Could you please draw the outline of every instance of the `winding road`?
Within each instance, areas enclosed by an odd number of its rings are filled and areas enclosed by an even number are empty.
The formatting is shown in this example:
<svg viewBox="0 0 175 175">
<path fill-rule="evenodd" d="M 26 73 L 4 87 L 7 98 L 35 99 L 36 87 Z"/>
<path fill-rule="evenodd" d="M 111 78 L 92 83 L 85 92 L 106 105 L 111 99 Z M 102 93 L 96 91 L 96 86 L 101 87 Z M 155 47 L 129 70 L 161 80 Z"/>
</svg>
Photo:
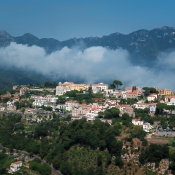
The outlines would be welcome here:
<svg viewBox="0 0 175 175">
<path fill-rule="evenodd" d="M 41 160 L 41 163 L 45 163 L 51 167 L 52 172 L 56 175 L 63 175 L 60 171 L 55 169 L 53 166 L 54 165 L 51 165 L 48 163 L 43 159 L 40 159 L 42 158 L 37 155 L 33 155 L 34 158 L 37 158 Z M 6 150 L 10 148 L 4 147 L 0 142 L 0 148 L 6 149 Z M 22 152 L 23 152 L 29 155 L 30 154 L 26 151 L 20 150 L 16 150 Z"/>
</svg>

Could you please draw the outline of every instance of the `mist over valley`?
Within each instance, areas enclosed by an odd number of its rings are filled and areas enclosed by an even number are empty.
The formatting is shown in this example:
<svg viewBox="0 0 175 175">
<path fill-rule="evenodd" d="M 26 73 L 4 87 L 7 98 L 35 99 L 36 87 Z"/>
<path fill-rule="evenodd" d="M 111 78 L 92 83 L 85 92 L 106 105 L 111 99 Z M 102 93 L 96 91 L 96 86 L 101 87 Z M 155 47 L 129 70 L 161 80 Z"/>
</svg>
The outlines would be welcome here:
<svg viewBox="0 0 175 175">
<path fill-rule="evenodd" d="M 60 41 L 53 39 L 40 39 L 30 34 L 26 34 L 20 37 L 13 37 L 5 31 L 0 31 L 0 47 L 1 77 L 2 81 L 0 82 L 4 82 L 8 79 L 2 78 L 2 76 L 6 77 L 8 70 L 9 71 L 24 71 L 27 72 L 21 76 L 25 76 L 22 79 L 17 78 L 18 73 L 13 73 L 13 81 L 9 84 L 35 82 L 42 83 L 45 81 L 71 81 L 89 83 L 103 82 L 108 84 L 115 79 L 120 79 L 124 84 L 124 86 L 134 85 L 145 86 L 157 86 L 161 88 L 165 87 L 175 89 L 175 82 L 173 81 L 174 73 L 175 54 L 174 50 L 175 46 L 175 28 L 171 27 L 160 27 L 162 28 L 157 28 L 150 31 L 146 30 L 139 30 L 129 34 L 125 35 L 118 33 L 114 33 L 107 36 L 99 37 L 75 38 L 64 41 Z M 36 75 L 41 79 L 35 79 Z M 8 75 L 9 78 L 12 75 Z M 26 76 L 26 82 L 24 80 Z"/>
</svg>

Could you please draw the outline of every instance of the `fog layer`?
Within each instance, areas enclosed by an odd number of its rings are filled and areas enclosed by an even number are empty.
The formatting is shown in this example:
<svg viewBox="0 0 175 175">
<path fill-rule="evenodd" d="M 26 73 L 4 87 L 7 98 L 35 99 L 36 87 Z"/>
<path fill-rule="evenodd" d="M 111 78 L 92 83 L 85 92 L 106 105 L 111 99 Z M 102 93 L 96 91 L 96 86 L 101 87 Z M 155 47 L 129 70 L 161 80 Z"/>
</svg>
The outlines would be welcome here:
<svg viewBox="0 0 175 175">
<path fill-rule="evenodd" d="M 65 79 L 68 81 L 73 81 L 77 79 L 81 79 L 88 83 L 103 82 L 108 83 L 115 79 L 121 80 L 125 86 L 133 85 L 144 86 L 156 86 L 160 88 L 170 88 L 175 89 L 174 73 L 175 57 L 175 52 L 167 53 L 161 53 L 157 60 L 155 64 L 155 69 L 149 69 L 145 67 L 137 66 L 130 63 L 128 51 L 120 49 L 115 50 L 111 50 L 101 47 L 94 47 L 88 48 L 83 51 L 77 47 L 70 49 L 66 47 L 49 55 L 46 54 L 45 50 L 39 47 L 35 46 L 30 46 L 12 43 L 8 47 L 4 48 L 0 48 L 0 62 L 1 66 L 10 68 L 12 67 L 27 70 L 34 71 L 40 73 L 44 75 L 50 75 L 52 80 L 62 78 L 60 79 Z"/>
</svg>

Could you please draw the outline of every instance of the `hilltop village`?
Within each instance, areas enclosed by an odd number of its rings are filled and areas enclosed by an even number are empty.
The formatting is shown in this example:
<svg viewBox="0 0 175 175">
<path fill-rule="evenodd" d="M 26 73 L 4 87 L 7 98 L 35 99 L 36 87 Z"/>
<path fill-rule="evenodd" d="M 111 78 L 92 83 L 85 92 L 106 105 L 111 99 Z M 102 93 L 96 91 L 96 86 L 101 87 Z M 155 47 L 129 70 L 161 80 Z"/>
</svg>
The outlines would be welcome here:
<svg viewBox="0 0 175 175">
<path fill-rule="evenodd" d="M 169 115 L 171 114 L 175 114 L 175 96 L 172 90 L 168 89 L 159 89 L 156 87 L 145 87 L 143 88 L 135 86 L 131 87 L 127 87 L 123 90 L 116 87 L 118 85 L 112 84 L 114 85 L 112 89 L 106 84 L 101 83 L 97 84 L 76 84 L 72 82 L 67 82 L 61 83 L 61 82 L 54 88 L 46 84 L 46 86 L 28 85 L 29 86 L 19 85 L 13 86 L 11 90 L 8 91 L 0 96 L 0 110 L 2 113 L 15 112 L 13 113 L 20 112 L 29 120 L 39 122 L 43 121 L 43 117 L 46 117 L 46 119 L 52 119 L 52 112 L 58 112 L 64 116 L 70 115 L 71 120 L 86 118 L 87 121 L 92 121 L 98 118 L 102 121 L 111 124 L 113 117 L 106 112 L 111 109 L 116 109 L 120 118 L 124 113 L 129 115 L 132 119 L 132 123 L 136 125 L 143 125 L 143 128 L 145 131 L 149 132 L 149 128 L 152 128 L 149 123 L 144 123 L 137 115 L 137 111 L 142 110 L 147 111 L 150 116 L 154 116 L 155 113 L 158 112 L 157 106 L 164 106 L 162 113 Z M 38 119 L 38 113 L 40 116 Z"/>
<path fill-rule="evenodd" d="M 15 139 L 13 144 L 6 140 L 5 135 L 0 136 L 1 143 L 5 146 L 11 146 L 11 154 L 16 154 L 13 149 L 22 149 L 38 156 L 48 162 L 52 163 L 54 168 L 58 169 L 65 174 L 72 174 L 72 169 L 66 172 L 63 165 L 64 163 L 59 161 L 59 165 L 51 157 L 53 149 L 50 148 L 50 155 L 44 154 L 45 147 L 41 152 L 42 146 L 42 141 L 48 143 L 48 147 L 52 145 L 50 139 L 57 138 L 59 143 L 63 143 L 58 140 L 65 140 L 64 149 L 70 152 L 74 147 L 76 142 L 80 145 L 89 145 L 91 149 L 107 151 L 111 157 L 109 165 L 101 168 L 108 174 L 112 174 L 108 171 L 118 172 L 120 174 L 137 174 L 151 172 L 154 174 L 161 174 L 172 173 L 175 168 L 174 160 L 175 150 L 175 141 L 173 138 L 175 135 L 175 97 L 174 92 L 170 89 L 160 89 L 157 87 L 143 87 L 135 86 L 122 88 L 122 82 L 118 80 L 114 80 L 109 86 L 103 83 L 93 84 L 78 84 L 71 82 L 57 83 L 47 82 L 43 85 L 36 84 L 20 85 L 16 85 L 6 92 L 1 93 L 0 98 L 0 104 L 1 126 L 4 121 L 13 120 L 16 122 L 12 126 L 11 130 L 7 130 L 9 123 L 7 122 L 1 133 L 8 132 L 15 137 L 26 138 L 23 140 L 30 138 L 31 143 L 39 144 L 38 150 L 35 148 L 26 148 L 25 143 L 21 147 L 15 146 L 16 142 Z M 94 127 L 99 122 L 103 123 L 107 130 L 113 128 L 112 133 L 118 141 L 111 146 L 106 137 L 97 143 L 91 141 L 92 137 L 96 137 L 96 140 L 100 139 L 98 134 L 94 136 L 95 129 L 90 135 L 92 136 L 89 141 L 83 141 L 86 134 L 80 136 L 76 139 L 67 133 L 65 137 L 63 133 L 67 130 L 61 131 L 61 128 L 64 124 L 64 128 L 71 126 L 77 130 L 71 132 L 78 132 L 80 128 L 84 126 L 88 130 L 85 126 Z M 159 158 L 146 157 L 146 151 L 151 151 L 148 149 L 157 150 L 158 154 L 163 153 Z M 18 159 L 19 166 L 14 171 L 14 166 L 9 166 L 8 171 L 12 173 L 19 171 L 24 162 Z M 168 145 L 169 152 L 164 153 L 162 145 Z M 120 146 L 121 151 L 117 154 L 113 151 L 113 147 L 118 149 Z M 101 163 L 97 165 L 97 171 L 102 165 Z M 87 148 L 83 146 L 78 151 Z M 75 122 L 81 122 L 80 126 Z M 94 126 L 90 126 L 89 123 L 94 124 Z M 122 166 L 125 166 L 125 170 L 123 170 Z M 58 138 L 57 133 L 61 134 Z M 10 152 L 6 150 L 6 154 Z M 27 162 L 32 159 L 30 157 Z M 130 168 L 132 164 L 134 168 Z M 17 119 L 20 115 L 20 120 Z M 60 153 L 62 155 L 64 151 Z M 156 147 L 155 145 L 161 146 Z M 28 169 L 29 164 L 27 163 Z"/>
</svg>

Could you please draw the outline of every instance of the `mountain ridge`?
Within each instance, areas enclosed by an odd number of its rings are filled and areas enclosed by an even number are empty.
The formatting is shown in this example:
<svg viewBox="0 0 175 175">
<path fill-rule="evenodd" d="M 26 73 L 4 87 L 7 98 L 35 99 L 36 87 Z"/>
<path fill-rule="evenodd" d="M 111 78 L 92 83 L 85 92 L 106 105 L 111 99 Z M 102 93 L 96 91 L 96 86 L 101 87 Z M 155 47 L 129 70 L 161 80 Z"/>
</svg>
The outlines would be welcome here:
<svg viewBox="0 0 175 175">
<path fill-rule="evenodd" d="M 163 51 L 170 48 L 175 48 L 175 27 L 165 26 L 162 27 L 155 28 L 151 30 L 144 29 L 140 29 L 136 31 L 134 31 L 128 34 L 124 34 L 117 32 L 112 33 L 108 35 L 104 35 L 101 37 L 94 37 L 76 38 L 76 37 L 68 39 L 69 40 L 60 41 L 56 39 L 52 38 L 43 38 L 39 39 L 39 38 L 29 33 L 25 33 L 24 35 L 16 37 L 11 36 L 8 32 L 4 31 L 0 31 L 0 46 L 8 46 L 11 42 L 15 42 L 18 44 L 26 44 L 30 46 L 35 45 L 41 47 L 45 49 L 47 53 L 50 53 L 60 49 L 66 46 L 71 48 L 75 45 L 79 45 L 79 43 L 84 43 L 86 48 L 94 46 L 99 46 L 106 47 L 110 49 L 115 49 L 122 48 L 127 50 L 133 54 L 136 50 L 141 49 L 141 50 L 147 46 L 151 48 L 159 48 L 154 50 L 157 51 Z M 161 45 L 160 47 L 160 42 L 163 42 L 163 48 Z"/>
<path fill-rule="evenodd" d="M 53 38 L 39 38 L 29 33 L 25 33 L 24 35 L 16 37 L 11 36 L 9 33 L 4 30 L 0 30 L 0 48 L 9 46 L 11 42 L 15 42 L 18 44 L 24 44 L 30 46 L 36 45 L 37 46 L 45 49 L 46 53 L 49 54 L 65 47 L 71 48 L 75 46 L 80 46 L 81 50 L 91 47 L 100 46 L 109 49 L 113 50 L 122 48 L 128 51 L 129 58 L 132 64 L 137 65 L 145 66 L 151 69 L 155 65 L 158 57 L 161 52 L 171 51 L 175 50 L 175 27 L 165 26 L 161 27 L 155 28 L 151 30 L 142 29 L 132 32 L 128 34 L 124 34 L 117 32 L 112 33 L 108 35 L 104 35 L 100 37 L 93 37 L 77 38 L 75 37 L 68 40 L 62 41 L 57 40 Z M 0 81 L 0 90 L 4 90 L 8 88 L 13 84 L 19 83 L 24 83 L 25 76 L 29 82 L 35 82 L 41 79 L 35 77 L 41 77 L 35 73 L 30 76 L 22 70 L 15 70 L 14 72 L 13 67 L 6 71 L 3 67 L 0 67 L 1 72 Z M 43 77 L 41 82 L 47 81 L 49 77 Z M 24 74 L 23 79 L 19 79 L 19 76 Z M 8 71 L 12 71 L 9 74 Z M 12 76 L 9 78 L 10 74 Z M 20 74 L 18 71 L 21 71 Z"/>
</svg>

